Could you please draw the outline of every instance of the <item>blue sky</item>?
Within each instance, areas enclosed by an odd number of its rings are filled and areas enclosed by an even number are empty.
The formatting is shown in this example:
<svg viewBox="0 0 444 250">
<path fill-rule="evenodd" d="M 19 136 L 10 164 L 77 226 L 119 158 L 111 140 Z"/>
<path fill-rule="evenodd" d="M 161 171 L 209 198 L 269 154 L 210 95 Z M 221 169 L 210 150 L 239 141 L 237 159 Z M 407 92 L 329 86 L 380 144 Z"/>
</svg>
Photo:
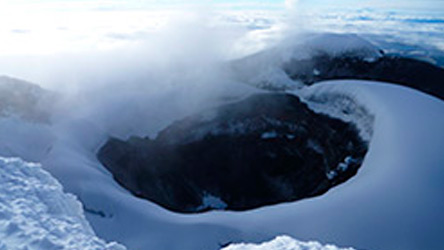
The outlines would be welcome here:
<svg viewBox="0 0 444 250">
<path fill-rule="evenodd" d="M 297 2 L 297 8 L 306 11 L 325 11 L 343 9 L 348 9 L 352 11 L 358 9 L 374 9 L 394 11 L 408 11 L 414 13 L 425 12 L 429 12 L 444 16 L 444 0 L 237 0 L 170 0 L 8 0 L 4 1 L 0 0 L 0 8 L 5 4 L 12 6 L 28 6 L 32 5 L 34 9 L 54 9 L 68 11 L 79 9 L 110 10 L 152 10 L 169 8 L 178 9 L 187 7 L 192 9 L 194 5 L 211 7 L 218 10 L 279 10 L 277 11 L 288 9 L 288 2 Z"/>
</svg>

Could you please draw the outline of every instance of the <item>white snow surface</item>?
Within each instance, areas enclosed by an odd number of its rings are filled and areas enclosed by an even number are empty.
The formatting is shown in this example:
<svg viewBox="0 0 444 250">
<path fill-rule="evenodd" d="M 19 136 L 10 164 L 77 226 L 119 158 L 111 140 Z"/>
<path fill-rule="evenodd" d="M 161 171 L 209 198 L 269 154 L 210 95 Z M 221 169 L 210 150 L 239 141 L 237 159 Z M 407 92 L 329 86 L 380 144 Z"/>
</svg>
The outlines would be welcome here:
<svg viewBox="0 0 444 250">
<path fill-rule="evenodd" d="M 319 197 L 242 212 L 219 211 L 192 215 L 177 214 L 166 210 L 148 201 L 137 198 L 119 186 L 97 160 L 95 154 L 109 135 L 127 135 L 125 128 L 106 126 L 94 116 L 56 120 L 37 143 L 49 147 L 46 151 L 30 147 L 27 152 L 17 145 L 28 141 L 27 134 L 19 134 L 15 126 L 3 126 L 0 132 L 4 138 L 10 138 L 8 142 L 0 141 L 0 155 L 5 150 L 11 155 L 35 158 L 64 185 L 65 190 L 75 194 L 84 204 L 87 211 L 86 216 L 97 234 L 108 241 L 118 241 L 130 249 L 161 249 L 176 250 L 215 249 L 232 242 L 262 242 L 278 235 L 288 235 L 302 241 L 316 240 L 324 244 L 333 244 L 339 246 L 351 246 L 358 249 L 401 249 L 405 250 L 428 249 L 440 249 L 444 243 L 442 236 L 444 229 L 444 200 L 440 198 L 444 189 L 443 177 L 444 147 L 444 102 L 435 98 L 408 88 L 384 83 L 351 80 L 323 82 L 303 89 L 304 97 L 312 93 L 342 93 L 352 96 L 366 107 L 375 117 L 370 149 L 358 174 L 350 180 Z M 158 121 L 164 119 L 161 124 L 167 124 L 166 119 L 174 120 L 174 114 L 157 112 Z M 161 126 L 154 126 L 153 131 L 144 131 L 148 134 L 156 134 Z M 27 122 L 17 123 L 16 127 L 29 126 Z M 125 125 L 134 126 L 125 116 Z M 136 116 L 134 122 L 138 122 L 143 116 Z M 112 107 L 114 111 L 120 103 L 116 103 Z M 182 112 L 175 117 L 183 117 Z M 123 118 L 116 113 L 117 119 Z M 0 125 L 7 121 L 0 120 Z M 102 108 L 110 108 L 103 104 Z M 148 109 L 142 112 L 152 112 Z"/>
<path fill-rule="evenodd" d="M 0 158 L 0 250 L 14 249 L 21 250 L 65 250 L 125 250 L 123 246 L 113 242 L 108 244 L 104 241 L 96 237 L 93 231 L 84 216 L 81 204 L 72 194 L 64 193 L 61 185 L 48 173 L 37 164 L 27 163 L 17 158 Z"/>
<path fill-rule="evenodd" d="M 320 33 L 322 34 L 303 34 L 292 39 L 299 39 L 299 45 L 294 47 L 294 41 L 283 41 L 286 42 L 290 45 L 278 47 L 281 52 L 281 56 L 286 62 L 290 59 L 308 59 L 314 56 L 319 55 L 340 56 L 346 54 L 354 55 L 370 61 L 378 58 L 382 56 L 382 54 L 376 46 L 357 35 L 353 34 Z M 289 50 L 293 53 L 284 53 Z"/>
<path fill-rule="evenodd" d="M 371 140 L 373 133 L 375 116 L 372 111 L 368 109 L 366 103 L 360 100 L 361 97 L 351 92 L 344 93 L 342 89 L 335 90 L 335 88 L 325 89 L 320 89 L 311 87 L 313 88 L 304 88 L 301 90 L 289 91 L 299 96 L 309 107 L 309 108 L 318 113 L 322 113 L 349 123 L 353 123 L 358 129 L 362 138 L 368 142 Z"/>
<path fill-rule="evenodd" d="M 323 246 L 323 245 L 317 242 L 301 242 L 294 239 L 288 236 L 279 236 L 271 241 L 260 244 L 247 244 L 243 243 L 237 244 L 233 244 L 221 250 L 353 250 L 353 248 L 339 248 L 335 246 L 331 245 L 327 245 Z"/>
</svg>

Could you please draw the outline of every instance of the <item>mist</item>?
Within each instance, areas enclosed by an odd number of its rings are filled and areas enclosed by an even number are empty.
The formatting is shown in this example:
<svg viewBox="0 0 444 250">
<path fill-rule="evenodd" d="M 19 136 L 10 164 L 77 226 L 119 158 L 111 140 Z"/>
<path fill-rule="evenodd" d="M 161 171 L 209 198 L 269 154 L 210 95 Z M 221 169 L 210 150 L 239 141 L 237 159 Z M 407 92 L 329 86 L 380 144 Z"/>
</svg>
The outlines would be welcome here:
<svg viewBox="0 0 444 250">
<path fill-rule="evenodd" d="M 197 10 L 170 11 L 165 13 L 166 17 L 158 19 L 166 20 L 155 30 L 147 30 L 141 29 L 127 33 L 103 31 L 104 37 L 98 43 L 107 49 L 76 48 L 73 52 L 69 48 L 45 54 L 33 53 L 25 55 L 17 54 L 4 56 L 0 60 L 2 74 L 27 80 L 55 92 L 61 97 L 53 118 L 54 124 L 69 120 L 86 120 L 107 131 L 111 135 L 125 137 L 130 135 L 151 136 L 171 121 L 219 103 L 227 96 L 243 95 L 251 89 L 234 80 L 227 62 L 233 58 L 239 57 L 244 52 L 235 45 L 251 31 L 241 25 L 218 24 L 214 16 L 219 15 L 208 5 Z M 127 13 L 123 18 L 132 18 Z M 55 37 L 60 33 L 56 33 L 48 39 Z"/>
<path fill-rule="evenodd" d="M 221 5 L 159 5 L 145 6 L 139 10 L 133 5 L 110 5 L 105 8 L 96 4 L 81 5 L 72 3 L 65 6 L 51 3 L 39 8 L 30 8 L 38 6 L 17 6 L 0 19 L 9 26 L 1 27 L 5 45 L 9 45 L 8 50 L 1 49 L 0 66 L 2 74 L 36 83 L 59 94 L 61 100 L 56 106 L 53 122 L 74 119 L 89 120 L 112 135 L 123 137 L 131 135 L 155 136 L 156 132 L 173 120 L 218 104 L 229 96 L 244 96 L 255 91 L 238 78 L 229 66 L 229 62 L 274 47 L 280 47 L 284 56 L 297 44 L 305 39 L 306 33 L 319 30 L 309 12 L 329 4 L 325 1 L 313 2 L 290 0 L 281 2 L 272 9 L 269 4 L 261 9 L 220 9 Z M 261 73 L 256 68 L 251 77 Z M 25 18 L 29 14 L 33 19 Z"/>
<path fill-rule="evenodd" d="M 59 100 L 54 106 L 53 123 L 62 127 L 58 133 L 67 133 L 65 125 L 73 121 L 85 121 L 110 136 L 126 138 L 132 135 L 153 137 L 160 130 L 173 121 L 223 103 L 241 98 L 258 91 L 238 79 L 230 66 L 230 61 L 253 54 L 285 41 L 291 44 L 299 35 L 305 23 L 299 14 L 299 3 L 293 0 L 280 3 L 278 10 L 267 8 L 252 11 L 228 9 L 220 10 L 220 5 L 180 5 L 181 8 L 157 5 L 137 10 L 132 5 L 103 7 L 92 5 L 83 6 L 74 4 L 64 6 L 53 3 L 32 6 L 20 5 L 2 18 L 9 23 L 4 42 L 9 45 L 9 51 L 3 51 L 0 61 L 1 74 L 33 82 L 57 94 Z"/>
</svg>

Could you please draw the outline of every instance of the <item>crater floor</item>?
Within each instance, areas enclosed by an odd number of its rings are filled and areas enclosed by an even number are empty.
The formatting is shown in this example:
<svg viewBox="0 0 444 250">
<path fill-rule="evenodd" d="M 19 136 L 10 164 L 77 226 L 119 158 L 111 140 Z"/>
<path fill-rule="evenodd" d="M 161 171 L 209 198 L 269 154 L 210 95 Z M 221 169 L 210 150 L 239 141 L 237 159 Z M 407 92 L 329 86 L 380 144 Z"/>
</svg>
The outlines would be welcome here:
<svg viewBox="0 0 444 250">
<path fill-rule="evenodd" d="M 323 194 L 331 188 L 345 181 L 355 175 L 367 151 L 367 142 L 360 137 L 357 128 L 352 124 L 314 112 L 296 96 L 287 94 L 258 94 L 236 103 L 230 104 L 175 122 L 160 132 L 155 139 L 132 137 L 127 142 L 112 137 L 98 152 L 98 158 L 120 184 L 137 196 L 145 198 L 173 211 L 188 213 L 201 212 L 214 209 L 237 210 L 247 210 L 267 205 L 298 200 Z"/>
</svg>

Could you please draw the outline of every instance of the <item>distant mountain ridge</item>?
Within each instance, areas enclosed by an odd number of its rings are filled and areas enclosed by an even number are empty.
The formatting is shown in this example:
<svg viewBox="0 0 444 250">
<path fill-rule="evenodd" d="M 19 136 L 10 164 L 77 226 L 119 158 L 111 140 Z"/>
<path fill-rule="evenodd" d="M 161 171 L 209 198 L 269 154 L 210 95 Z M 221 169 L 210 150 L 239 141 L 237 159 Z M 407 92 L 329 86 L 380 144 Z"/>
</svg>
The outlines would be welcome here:
<svg viewBox="0 0 444 250">
<path fill-rule="evenodd" d="M 4 76 L 0 76 L 0 117 L 17 116 L 26 120 L 36 122 L 46 123 L 50 122 L 50 115 L 52 108 L 52 104 L 56 99 L 55 93 L 44 89 L 36 84 L 15 78 Z"/>
<path fill-rule="evenodd" d="M 360 36 L 351 34 L 328 34 L 311 34 L 304 37 L 299 41 L 274 48 L 234 61 L 232 66 L 239 79 L 260 88 L 281 91 L 300 88 L 328 80 L 343 80 L 347 79 L 381 81 L 410 87 L 444 100 L 444 68 L 424 60 L 393 54 L 387 54 L 381 49 Z"/>
</svg>

